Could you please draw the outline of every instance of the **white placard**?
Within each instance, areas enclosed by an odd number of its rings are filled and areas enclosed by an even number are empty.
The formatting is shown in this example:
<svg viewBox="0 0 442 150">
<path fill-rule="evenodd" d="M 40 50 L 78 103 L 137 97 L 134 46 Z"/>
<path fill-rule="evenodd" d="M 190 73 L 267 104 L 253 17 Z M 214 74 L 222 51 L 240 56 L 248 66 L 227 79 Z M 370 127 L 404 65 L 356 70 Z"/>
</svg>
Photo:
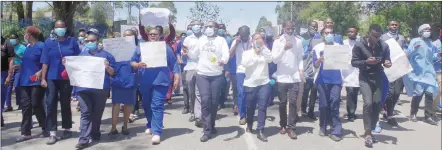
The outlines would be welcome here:
<svg viewBox="0 0 442 150">
<path fill-rule="evenodd" d="M 145 8 L 140 11 L 140 21 L 142 25 L 147 26 L 156 26 L 158 25 L 163 26 L 167 26 L 169 22 L 169 17 L 170 13 L 169 9 L 163 8 Z"/>
<path fill-rule="evenodd" d="M 86 88 L 103 89 L 104 80 L 105 72 L 105 60 L 104 58 L 89 56 L 69 56 L 65 57 L 66 60 L 65 67 L 69 77 L 70 83 L 73 86 Z"/>
<path fill-rule="evenodd" d="M 395 39 L 392 38 L 386 41 L 384 41 L 388 44 L 390 51 L 390 56 L 392 64 L 393 65 L 389 68 L 384 68 L 384 71 L 390 83 L 405 75 L 412 71 L 413 69 L 409 62 L 408 58 L 405 53 L 401 47 L 397 42 Z"/>
<path fill-rule="evenodd" d="M 142 39 L 141 35 L 140 34 L 140 30 L 138 25 L 120 25 L 121 36 L 122 35 L 123 35 L 126 30 L 129 29 L 136 28 L 138 31 L 138 37 L 137 35 L 138 39 Z"/>
<path fill-rule="evenodd" d="M 166 45 L 165 41 L 160 41 L 158 42 L 148 42 L 140 43 L 141 61 L 147 64 L 147 68 L 166 67 L 167 67 L 167 60 Z"/>
<path fill-rule="evenodd" d="M 116 62 L 127 61 L 131 60 L 136 48 L 135 41 L 135 37 L 133 36 L 129 36 L 131 37 L 123 37 L 117 38 L 103 39 L 103 43 L 104 49 L 113 55 L 116 61 Z"/>
<path fill-rule="evenodd" d="M 325 45 L 324 48 L 324 58 L 323 69 L 328 70 L 333 70 L 346 69 L 349 67 L 351 58 L 351 52 L 349 46 L 345 45 Z"/>
</svg>

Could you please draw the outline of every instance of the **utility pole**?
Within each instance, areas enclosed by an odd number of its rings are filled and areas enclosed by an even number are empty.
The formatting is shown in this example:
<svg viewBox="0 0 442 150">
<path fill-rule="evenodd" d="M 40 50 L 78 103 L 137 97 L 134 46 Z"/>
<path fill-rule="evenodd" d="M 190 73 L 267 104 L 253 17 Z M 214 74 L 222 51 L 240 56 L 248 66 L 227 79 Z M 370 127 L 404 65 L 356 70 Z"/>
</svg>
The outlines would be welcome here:
<svg viewBox="0 0 442 150">
<path fill-rule="evenodd" d="M 290 20 L 293 21 L 293 5 L 292 7 L 293 2 L 290 2 L 290 9 L 291 9 L 290 13 L 291 15 Z"/>
</svg>

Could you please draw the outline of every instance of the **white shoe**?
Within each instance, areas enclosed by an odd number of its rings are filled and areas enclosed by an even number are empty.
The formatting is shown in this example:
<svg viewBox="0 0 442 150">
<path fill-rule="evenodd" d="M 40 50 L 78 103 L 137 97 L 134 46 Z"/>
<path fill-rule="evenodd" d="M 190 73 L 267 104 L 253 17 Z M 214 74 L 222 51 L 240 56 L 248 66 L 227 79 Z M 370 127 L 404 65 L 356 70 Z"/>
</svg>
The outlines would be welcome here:
<svg viewBox="0 0 442 150">
<path fill-rule="evenodd" d="M 145 131 L 146 134 L 151 134 L 151 129 L 149 128 L 148 127 Z"/>
<path fill-rule="evenodd" d="M 158 135 L 154 135 L 151 140 L 152 142 L 152 144 L 157 145 L 155 144 L 160 144 L 161 140 L 160 142 L 160 136 Z"/>
</svg>

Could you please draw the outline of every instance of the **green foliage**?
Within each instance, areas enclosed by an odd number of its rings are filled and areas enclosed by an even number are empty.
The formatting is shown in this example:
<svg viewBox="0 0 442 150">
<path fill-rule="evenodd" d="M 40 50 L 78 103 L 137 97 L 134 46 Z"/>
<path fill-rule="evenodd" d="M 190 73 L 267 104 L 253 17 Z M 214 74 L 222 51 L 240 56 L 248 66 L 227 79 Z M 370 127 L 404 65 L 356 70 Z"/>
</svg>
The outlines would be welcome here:
<svg viewBox="0 0 442 150">
<path fill-rule="evenodd" d="M 23 41 L 24 31 L 25 33 L 25 28 L 20 28 L 17 24 L 9 22 L 3 20 L 1 21 L 2 27 L 2 35 L 4 35 L 8 38 L 10 34 L 17 34 L 20 40 Z"/>
<path fill-rule="evenodd" d="M 190 8 L 191 16 L 188 16 L 188 19 L 193 20 L 198 20 L 202 22 L 203 23 L 205 23 L 209 21 L 219 21 L 221 18 L 219 16 L 220 9 L 218 5 L 206 2 L 195 2 L 194 6 Z"/>
<path fill-rule="evenodd" d="M 272 22 L 267 20 L 268 19 L 264 16 L 263 15 L 260 19 L 256 28 L 256 29 L 255 33 L 256 32 L 260 31 L 258 30 L 265 27 L 272 26 Z"/>
</svg>

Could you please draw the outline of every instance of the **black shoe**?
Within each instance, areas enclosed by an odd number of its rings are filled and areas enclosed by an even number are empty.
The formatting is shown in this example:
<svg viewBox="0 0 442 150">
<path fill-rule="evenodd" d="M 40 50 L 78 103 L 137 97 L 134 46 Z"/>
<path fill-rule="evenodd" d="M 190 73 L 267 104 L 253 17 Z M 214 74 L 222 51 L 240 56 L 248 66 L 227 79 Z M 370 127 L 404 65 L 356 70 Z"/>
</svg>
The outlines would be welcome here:
<svg viewBox="0 0 442 150">
<path fill-rule="evenodd" d="M 333 141 L 338 142 L 342 140 L 342 138 L 335 135 L 331 135 L 330 137 Z"/>
<path fill-rule="evenodd" d="M 89 145 L 90 144 L 84 143 L 86 144 L 81 144 L 79 143 L 74 147 L 78 150 L 79 150 L 87 148 Z"/>
<path fill-rule="evenodd" d="M 18 106 L 17 110 L 22 110 L 22 107 L 20 106 Z"/>
<path fill-rule="evenodd" d="M 246 128 L 246 132 L 251 133 L 253 133 L 253 129 L 248 127 Z"/>
<path fill-rule="evenodd" d="M 7 107 L 4 111 L 4 112 L 8 112 L 13 111 L 13 108 L 11 107 Z"/>
<path fill-rule="evenodd" d="M 195 116 L 192 114 L 189 119 L 188 121 L 191 122 L 195 121 Z"/>
<path fill-rule="evenodd" d="M 6 126 L 5 125 L 2 121 L 1 126 L 2 127 Z"/>
<path fill-rule="evenodd" d="M 369 148 L 373 148 L 373 141 L 372 136 L 366 136 L 365 139 L 365 146 Z"/>
<path fill-rule="evenodd" d="M 266 136 L 263 134 L 263 130 L 258 130 L 257 134 L 257 138 L 262 141 L 265 142 L 267 142 L 268 141 Z"/>
<path fill-rule="evenodd" d="M 129 135 L 130 133 L 128 129 L 127 128 L 127 127 L 122 126 L 121 131 L 122 134 L 125 135 Z"/>
<path fill-rule="evenodd" d="M 189 113 L 189 109 L 185 108 L 184 110 L 183 108 L 182 114 L 188 114 Z"/>
<path fill-rule="evenodd" d="M 225 105 L 219 105 L 218 111 L 219 110 L 226 108 L 225 107 Z"/>
<path fill-rule="evenodd" d="M 217 134 L 217 132 L 216 128 L 212 128 L 211 133 L 212 134 Z"/>
<path fill-rule="evenodd" d="M 301 110 L 302 116 L 307 116 L 308 114 L 306 110 Z"/>
<path fill-rule="evenodd" d="M 300 117 L 297 115 L 295 117 L 295 122 L 297 123 L 301 121 Z"/>
<path fill-rule="evenodd" d="M 203 125 L 202 121 L 198 118 L 196 119 L 195 120 L 195 126 L 199 128 L 202 128 L 203 126 Z"/>
<path fill-rule="evenodd" d="M 109 131 L 108 135 L 111 139 L 115 139 L 119 133 L 118 130 L 114 130 L 110 132 Z"/>
<path fill-rule="evenodd" d="M 50 136 L 47 142 L 45 143 L 48 145 L 52 145 L 56 143 L 58 141 L 59 137 L 54 136 Z"/>
<path fill-rule="evenodd" d="M 354 122 L 355 121 L 354 117 L 348 117 L 347 121 L 348 120 L 350 122 Z"/>
<path fill-rule="evenodd" d="M 313 120 L 317 120 L 316 115 L 315 117 L 314 113 L 310 113 L 310 112 L 307 114 L 308 118 L 309 118 Z"/>
<path fill-rule="evenodd" d="M 388 119 L 387 123 L 394 127 L 395 127 L 399 126 L 397 122 L 394 118 L 389 118 L 391 119 Z"/>
<path fill-rule="evenodd" d="M 67 139 L 72 137 L 72 131 L 65 130 L 63 133 L 63 138 L 61 139 Z"/>
<path fill-rule="evenodd" d="M 434 121 L 431 117 L 426 117 L 424 122 L 425 122 L 431 125 L 436 125 L 437 127 L 438 123 Z"/>
<path fill-rule="evenodd" d="M 293 139 L 297 139 L 297 135 L 294 130 L 289 128 L 288 130 L 287 128 L 287 133 L 290 138 Z"/>
<path fill-rule="evenodd" d="M 40 136 L 42 138 L 51 136 L 50 135 L 48 131 L 47 131 L 43 131 Z"/>
<path fill-rule="evenodd" d="M 203 135 L 200 139 L 201 142 L 206 142 L 210 139 L 210 135 Z"/>
</svg>

